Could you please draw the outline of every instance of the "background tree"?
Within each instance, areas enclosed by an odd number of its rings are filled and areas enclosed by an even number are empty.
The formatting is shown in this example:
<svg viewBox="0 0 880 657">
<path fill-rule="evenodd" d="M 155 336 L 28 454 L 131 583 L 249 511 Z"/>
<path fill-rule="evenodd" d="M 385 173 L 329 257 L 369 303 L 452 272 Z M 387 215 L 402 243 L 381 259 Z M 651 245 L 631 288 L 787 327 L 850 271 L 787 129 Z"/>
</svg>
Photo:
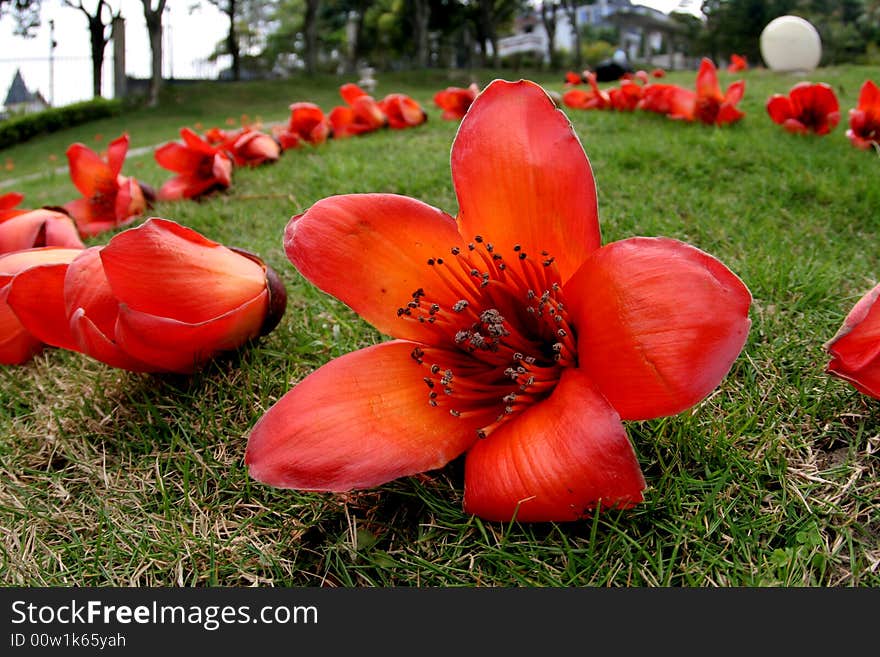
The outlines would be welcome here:
<svg viewBox="0 0 880 657">
<path fill-rule="evenodd" d="M 0 18 L 6 15 L 11 15 L 15 18 L 16 24 L 14 33 L 20 36 L 29 37 L 34 36 L 34 31 L 40 24 L 40 20 L 41 0 L 0 0 Z"/>
<path fill-rule="evenodd" d="M 580 71 L 582 67 L 581 33 L 577 18 L 577 8 L 582 4 L 593 4 L 594 0 L 587 2 L 579 2 L 576 0 L 561 0 L 561 4 L 568 18 L 572 36 L 572 51 L 573 49 L 572 65 L 576 71 Z"/>
<path fill-rule="evenodd" d="M 70 0 L 63 0 L 66 6 L 79 10 L 87 19 L 90 38 L 90 44 L 92 68 L 93 96 L 98 98 L 102 93 L 102 71 L 105 49 L 111 35 L 111 27 L 113 19 L 119 16 L 119 10 L 114 14 L 112 7 L 106 0 L 99 0 L 94 9 L 94 13 L 90 13 L 81 0 L 77 0 L 76 4 Z"/>
<path fill-rule="evenodd" d="M 555 43 L 557 20 L 557 12 L 560 7 L 560 3 L 553 0 L 545 1 L 540 4 L 540 15 L 543 26 L 547 35 L 547 47 L 549 63 L 551 68 L 557 68 L 557 55 Z"/>
<path fill-rule="evenodd" d="M 148 105 L 152 107 L 157 105 L 162 82 L 162 18 L 167 0 L 156 0 L 155 8 L 152 0 L 141 0 L 148 32 L 151 51 L 151 78 L 149 88 Z"/>
<path fill-rule="evenodd" d="M 226 15 L 229 21 L 229 26 L 225 42 L 225 52 L 230 55 L 232 60 L 231 67 L 231 73 L 232 79 L 237 81 L 241 79 L 241 69 L 240 50 L 237 29 L 237 23 L 238 13 L 242 3 L 238 0 L 209 0 L 209 2 Z"/>
</svg>

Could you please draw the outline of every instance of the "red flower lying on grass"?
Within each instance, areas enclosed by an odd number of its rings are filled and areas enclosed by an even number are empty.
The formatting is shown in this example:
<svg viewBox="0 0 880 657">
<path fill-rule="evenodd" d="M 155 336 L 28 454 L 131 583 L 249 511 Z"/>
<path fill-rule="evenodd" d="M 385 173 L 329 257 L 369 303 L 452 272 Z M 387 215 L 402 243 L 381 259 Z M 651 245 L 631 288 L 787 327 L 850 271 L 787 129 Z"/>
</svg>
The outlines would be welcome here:
<svg viewBox="0 0 880 657">
<path fill-rule="evenodd" d="M 380 108 L 386 115 L 389 127 L 393 129 L 402 129 L 419 125 L 427 121 L 427 114 L 420 104 L 409 96 L 399 93 L 393 93 L 387 95 L 379 104 Z"/>
<path fill-rule="evenodd" d="M 820 135 L 828 134 L 840 121 L 839 103 L 834 91 L 828 84 L 804 81 L 794 85 L 788 95 L 774 94 L 767 100 L 766 109 L 771 119 L 789 132 L 800 134 L 810 132 Z"/>
<path fill-rule="evenodd" d="M 580 84 L 584 82 L 582 75 L 573 71 L 566 71 L 564 82 L 565 86 L 575 86 Z"/>
<path fill-rule="evenodd" d="M 72 248 L 85 248 L 76 226 L 68 214 L 47 208 L 31 210 L 22 210 L 8 216 L 0 215 L 0 254 L 38 247 L 53 246 Z"/>
<path fill-rule="evenodd" d="M 592 89 L 588 90 L 576 89 L 571 89 L 563 94 L 562 100 L 563 104 L 574 109 L 607 109 L 612 107 L 612 101 L 609 93 L 599 88 L 594 72 L 587 72 L 586 79 Z"/>
<path fill-rule="evenodd" d="M 745 115 L 736 106 L 744 95 L 745 83 L 742 79 L 729 85 L 726 93 L 722 94 L 718 80 L 716 67 L 710 59 L 703 57 L 696 79 L 696 92 L 674 86 L 668 98 L 671 107 L 670 118 L 701 122 L 707 124 L 720 126 L 738 121 Z"/>
<path fill-rule="evenodd" d="M 847 137 L 855 147 L 866 150 L 870 148 L 880 149 L 880 90 L 872 80 L 866 80 L 861 87 L 859 99 L 856 108 L 849 111 L 849 128 L 846 133 Z"/>
<path fill-rule="evenodd" d="M 744 71 L 748 69 L 748 65 L 747 58 L 738 54 L 731 54 L 729 64 L 727 68 L 727 71 L 732 73 Z"/>
<path fill-rule="evenodd" d="M 121 176 L 121 170 L 129 147 L 129 139 L 126 133 L 108 144 L 106 163 L 95 151 L 80 143 L 72 144 L 66 151 L 72 181 L 84 197 L 67 203 L 64 207 L 74 220 L 82 237 L 90 237 L 130 223 L 143 214 L 154 195 L 153 190 L 130 177 Z"/>
<path fill-rule="evenodd" d="M 18 251 L 0 255 L 0 364 L 13 365 L 21 364 L 29 360 L 43 349 L 44 343 L 28 331 L 11 308 L 8 302 L 9 293 L 12 285 L 18 275 L 32 267 L 57 263 L 65 264 L 71 262 L 82 250 L 57 247 L 45 247 Z"/>
<path fill-rule="evenodd" d="M 376 486 L 393 479 L 440 467 L 466 452 L 464 510 L 489 519 L 531 521 L 576 520 L 597 506 L 627 508 L 643 500 L 644 478 L 621 420 L 638 420 L 675 414 L 696 404 L 718 385 L 742 349 L 749 329 L 750 292 L 723 264 L 698 249 L 671 239 L 638 237 L 600 246 L 595 184 L 588 159 L 567 118 L 536 83 L 495 81 L 477 98 L 459 128 L 450 160 L 460 214 L 457 219 L 414 199 L 385 193 L 327 197 L 288 223 L 285 236 L 286 255 L 310 282 L 343 301 L 378 329 L 397 338 L 336 358 L 308 376 L 270 408 L 250 432 L 246 458 L 252 478 L 274 486 L 319 491 L 345 491 Z"/>
<path fill-rule="evenodd" d="M 876 303 L 880 293 L 880 285 L 877 285 L 863 296 L 848 313 L 839 331 L 824 347 L 832 358 L 826 369 L 827 372 L 849 382 L 859 391 L 880 400 L 880 304 Z"/>
<path fill-rule="evenodd" d="M 236 166 L 255 166 L 277 161 L 281 154 L 281 145 L 276 138 L 257 129 L 247 127 L 236 131 L 225 131 L 218 128 L 213 128 L 205 133 L 205 139 L 210 143 L 231 155 Z"/>
<path fill-rule="evenodd" d="M 29 211 L 25 209 L 17 208 L 24 198 L 24 195 L 16 192 L 10 192 L 0 196 L 0 220 L 1 220 Z"/>
<path fill-rule="evenodd" d="M 324 143 L 332 134 L 330 123 L 318 105 L 310 102 L 298 102 L 290 105 L 290 115 L 287 126 L 277 128 L 273 132 L 283 149 L 297 148 L 302 141 L 314 145 Z"/>
<path fill-rule="evenodd" d="M 340 86 L 340 94 L 347 105 L 334 107 L 329 114 L 329 119 L 333 132 L 334 138 L 342 138 L 359 135 L 386 127 L 389 120 L 377 102 L 361 88 L 351 82 Z"/>
<path fill-rule="evenodd" d="M 229 155 L 219 146 L 213 146 L 188 128 L 181 128 L 180 133 L 184 143 L 170 142 L 156 149 L 154 156 L 160 166 L 178 174 L 164 183 L 158 193 L 159 200 L 177 200 L 185 198 L 195 199 L 214 190 L 228 188 L 231 183 L 233 162 Z"/>
<path fill-rule="evenodd" d="M 190 373 L 219 353 L 236 349 L 252 339 L 272 331 L 285 311 L 286 293 L 278 276 L 257 256 L 228 248 L 174 222 L 153 217 L 140 226 L 116 234 L 105 247 L 93 247 L 77 253 L 77 257 L 54 264 L 33 266 L 17 275 L 10 285 L 8 304 L 29 333 L 46 344 L 84 353 L 108 365 L 134 371 Z"/>
<path fill-rule="evenodd" d="M 458 120 L 462 119 L 479 92 L 479 88 L 476 83 L 473 83 L 466 88 L 456 87 L 449 87 L 436 93 L 433 99 L 436 106 L 443 110 L 441 116 L 442 120 Z"/>
</svg>

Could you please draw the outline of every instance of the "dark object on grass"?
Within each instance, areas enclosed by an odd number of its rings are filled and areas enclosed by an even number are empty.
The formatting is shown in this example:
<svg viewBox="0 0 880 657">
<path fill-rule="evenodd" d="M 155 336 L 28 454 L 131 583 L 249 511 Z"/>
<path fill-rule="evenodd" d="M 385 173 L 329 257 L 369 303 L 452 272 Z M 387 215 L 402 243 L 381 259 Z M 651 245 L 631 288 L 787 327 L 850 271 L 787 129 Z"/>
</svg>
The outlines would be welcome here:
<svg viewBox="0 0 880 657">
<path fill-rule="evenodd" d="M 600 82 L 615 81 L 619 79 L 626 73 L 632 73 L 633 70 L 629 64 L 625 52 L 619 49 L 614 53 L 613 57 L 602 61 L 595 67 L 596 80 Z"/>
</svg>

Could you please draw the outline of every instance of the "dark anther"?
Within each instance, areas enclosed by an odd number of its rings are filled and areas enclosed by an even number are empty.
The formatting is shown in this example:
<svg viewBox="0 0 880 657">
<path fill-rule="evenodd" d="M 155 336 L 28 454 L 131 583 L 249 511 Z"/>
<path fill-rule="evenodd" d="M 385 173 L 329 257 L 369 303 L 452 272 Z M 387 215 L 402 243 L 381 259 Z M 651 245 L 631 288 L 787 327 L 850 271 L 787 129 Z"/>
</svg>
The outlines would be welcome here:
<svg viewBox="0 0 880 657">
<path fill-rule="evenodd" d="M 492 253 L 494 249 L 494 245 L 491 243 L 486 243 L 486 250 L 490 253 Z"/>
<path fill-rule="evenodd" d="M 469 273 L 470 273 L 471 276 L 475 277 L 479 277 L 480 273 L 477 269 L 471 269 Z"/>
<path fill-rule="evenodd" d="M 424 292 L 423 288 L 420 288 L 415 291 L 412 294 L 413 299 L 418 300 L 420 297 L 425 296 L 425 292 Z"/>
<path fill-rule="evenodd" d="M 429 388 L 433 388 L 435 384 L 433 380 L 428 377 L 424 377 L 423 380 Z"/>
<path fill-rule="evenodd" d="M 468 245 L 468 249 L 471 251 L 474 251 L 476 247 L 475 246 L 473 243 L 469 243 Z"/>
<path fill-rule="evenodd" d="M 433 258 L 429 258 L 427 261 L 427 263 L 429 266 L 433 266 L 435 264 L 435 260 Z"/>
<path fill-rule="evenodd" d="M 453 306 L 453 310 L 456 312 L 462 312 L 468 305 L 468 300 L 458 300 Z"/>
<path fill-rule="evenodd" d="M 521 245 L 517 244 L 515 244 L 513 248 L 514 251 L 517 252 L 521 251 Z"/>
<path fill-rule="evenodd" d="M 527 258 L 527 254 L 525 252 L 521 252 L 518 257 L 519 257 L 520 260 L 524 260 Z"/>
<path fill-rule="evenodd" d="M 418 306 L 420 305 L 418 301 L 410 301 L 412 302 L 408 302 L 407 307 L 411 309 L 416 308 L 420 307 Z"/>
<path fill-rule="evenodd" d="M 565 330 L 560 328 L 559 330 L 558 328 L 557 334 L 559 337 L 563 337 L 563 338 L 567 336 L 567 334 Z"/>
<path fill-rule="evenodd" d="M 524 357 L 522 353 L 516 351 L 513 355 L 513 359 L 516 361 L 523 360 Z"/>
<path fill-rule="evenodd" d="M 452 255 L 456 256 L 459 255 L 460 251 L 460 248 L 458 247 L 452 247 L 451 251 Z"/>
<path fill-rule="evenodd" d="M 440 308 L 439 304 L 435 303 L 434 302 L 431 306 L 429 311 L 432 316 L 438 312 L 439 312 Z"/>
<path fill-rule="evenodd" d="M 517 397 L 516 393 L 509 393 L 503 397 L 502 401 L 508 404 L 515 402 L 515 401 Z"/>
<path fill-rule="evenodd" d="M 542 250 L 541 253 L 541 255 L 546 257 L 549 256 L 549 252 L 545 250 Z"/>
<path fill-rule="evenodd" d="M 405 314 L 406 310 L 403 308 L 398 308 L 397 311 L 397 316 L 400 317 Z"/>
<path fill-rule="evenodd" d="M 485 431 L 483 429 L 479 429 L 476 433 L 477 433 L 477 437 L 480 439 L 485 439 L 487 435 Z"/>
<path fill-rule="evenodd" d="M 555 259 L 551 257 L 543 261 L 543 265 L 546 267 L 548 267 L 553 264 L 553 263 Z"/>
<path fill-rule="evenodd" d="M 461 413 L 455 409 L 450 409 L 450 414 L 455 417 L 460 417 Z"/>
<path fill-rule="evenodd" d="M 432 374 L 438 374 L 440 370 L 440 366 L 436 364 L 432 364 L 430 370 Z"/>
<path fill-rule="evenodd" d="M 437 262 L 438 265 L 440 265 L 444 264 L 444 262 L 442 258 L 438 258 L 436 262 Z"/>
<path fill-rule="evenodd" d="M 411 353 L 411 357 L 421 365 L 424 354 L 422 349 L 416 346 Z"/>
<path fill-rule="evenodd" d="M 476 235 L 474 239 L 477 243 L 482 243 L 483 241 L 483 237 L 479 235 Z"/>
</svg>

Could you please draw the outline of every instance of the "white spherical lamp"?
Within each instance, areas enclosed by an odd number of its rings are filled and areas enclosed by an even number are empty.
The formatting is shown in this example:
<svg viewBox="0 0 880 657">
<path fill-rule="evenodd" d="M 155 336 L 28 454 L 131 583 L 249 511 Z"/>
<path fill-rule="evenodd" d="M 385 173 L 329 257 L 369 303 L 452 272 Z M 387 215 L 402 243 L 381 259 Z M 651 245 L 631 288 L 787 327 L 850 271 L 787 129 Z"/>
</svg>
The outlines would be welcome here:
<svg viewBox="0 0 880 657">
<path fill-rule="evenodd" d="M 783 72 L 810 72 L 818 66 L 821 56 L 821 40 L 818 32 L 810 22 L 798 16 L 786 15 L 774 19 L 767 24 L 760 35 L 760 48 L 762 57 L 765 63 L 771 70 Z"/>
</svg>

